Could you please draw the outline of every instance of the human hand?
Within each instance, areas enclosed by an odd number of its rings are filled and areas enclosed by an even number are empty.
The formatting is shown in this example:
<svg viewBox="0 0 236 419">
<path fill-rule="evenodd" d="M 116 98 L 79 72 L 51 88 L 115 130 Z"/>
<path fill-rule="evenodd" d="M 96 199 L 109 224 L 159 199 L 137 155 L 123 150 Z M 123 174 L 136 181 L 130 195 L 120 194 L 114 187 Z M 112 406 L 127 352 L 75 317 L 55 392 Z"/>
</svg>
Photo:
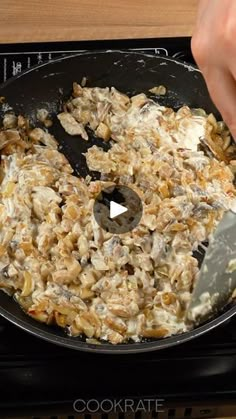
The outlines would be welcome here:
<svg viewBox="0 0 236 419">
<path fill-rule="evenodd" d="M 236 142 L 236 0 L 199 0 L 198 11 L 196 25 L 191 42 L 192 53 L 205 79 L 209 93 L 215 105 L 221 114 Z"/>
</svg>

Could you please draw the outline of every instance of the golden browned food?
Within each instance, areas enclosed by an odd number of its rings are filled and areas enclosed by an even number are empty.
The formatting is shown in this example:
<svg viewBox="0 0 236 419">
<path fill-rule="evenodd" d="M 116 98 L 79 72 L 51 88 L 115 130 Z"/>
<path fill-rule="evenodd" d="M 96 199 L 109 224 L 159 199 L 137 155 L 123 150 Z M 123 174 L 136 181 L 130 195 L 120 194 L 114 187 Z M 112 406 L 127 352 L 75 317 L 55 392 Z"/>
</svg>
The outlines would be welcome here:
<svg viewBox="0 0 236 419">
<path fill-rule="evenodd" d="M 234 182 L 236 147 L 231 143 L 229 133 L 223 123 L 201 110 L 192 110 L 185 106 L 176 111 L 159 105 L 142 93 L 131 98 L 113 88 L 94 88 L 82 87 L 75 83 L 73 89 L 73 97 L 65 104 L 64 111 L 57 116 L 65 130 L 72 135 L 82 135 L 81 141 L 88 140 L 87 125 L 104 141 L 112 143 L 108 152 L 94 145 L 85 155 L 89 169 L 101 172 L 101 181 L 93 181 L 76 177 L 65 157 L 58 150 L 56 141 L 49 133 L 38 128 L 31 129 L 24 118 L 9 114 L 5 115 L 0 133 L 1 166 L 0 205 L 0 288 L 15 297 L 27 314 L 39 321 L 60 326 L 73 336 L 84 334 L 91 343 L 97 342 L 101 339 L 117 344 L 131 340 L 138 342 L 143 338 L 160 338 L 184 332 L 189 328 L 185 323 L 184 316 L 199 270 L 197 261 L 193 256 L 193 251 L 210 236 L 225 212 L 230 208 L 236 195 Z M 115 183 L 128 186 L 137 192 L 143 203 L 143 214 L 140 223 L 133 231 L 120 235 L 113 235 L 102 230 L 96 222 L 93 215 L 94 200 L 103 188 Z"/>
</svg>

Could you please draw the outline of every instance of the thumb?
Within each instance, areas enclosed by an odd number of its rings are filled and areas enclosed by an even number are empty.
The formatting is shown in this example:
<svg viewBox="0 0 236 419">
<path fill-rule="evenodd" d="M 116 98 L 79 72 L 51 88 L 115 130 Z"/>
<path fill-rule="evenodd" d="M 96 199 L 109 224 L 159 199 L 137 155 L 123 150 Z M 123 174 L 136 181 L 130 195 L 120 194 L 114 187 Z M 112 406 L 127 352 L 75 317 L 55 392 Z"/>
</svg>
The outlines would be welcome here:
<svg viewBox="0 0 236 419">
<path fill-rule="evenodd" d="M 203 75 L 206 81 L 207 87 L 212 100 L 220 113 L 224 121 L 229 129 L 232 136 L 236 143 L 236 81 L 233 77 L 231 73 L 223 69 L 215 69 L 213 68 L 210 73 L 205 76 Z"/>
</svg>

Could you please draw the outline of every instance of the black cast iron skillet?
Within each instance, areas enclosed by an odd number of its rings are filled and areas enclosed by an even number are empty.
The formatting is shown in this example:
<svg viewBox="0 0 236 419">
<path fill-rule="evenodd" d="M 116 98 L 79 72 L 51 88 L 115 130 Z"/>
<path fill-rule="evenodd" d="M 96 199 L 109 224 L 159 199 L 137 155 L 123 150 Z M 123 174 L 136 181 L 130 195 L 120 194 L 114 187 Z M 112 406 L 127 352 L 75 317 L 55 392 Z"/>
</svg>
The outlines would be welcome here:
<svg viewBox="0 0 236 419">
<path fill-rule="evenodd" d="M 59 142 L 63 151 L 77 174 L 84 176 L 89 173 L 82 155 L 90 145 L 95 144 L 102 145 L 101 141 L 93 137 L 91 133 L 89 142 L 67 135 L 57 122 L 56 115 L 60 110 L 63 100 L 70 96 L 73 81 L 81 82 L 83 77 L 87 77 L 87 86 L 113 86 L 122 91 L 131 94 L 146 92 L 151 88 L 161 84 L 167 87 L 167 95 L 157 98 L 161 104 L 177 109 L 184 104 L 194 108 L 201 107 L 209 113 L 213 112 L 219 118 L 218 113 L 211 101 L 203 78 L 199 70 L 191 65 L 170 58 L 145 55 L 140 53 L 121 51 L 94 51 L 61 58 L 49 63 L 35 67 L 19 75 L 0 86 L 0 96 L 4 96 L 8 105 L 13 108 L 16 113 L 20 113 L 30 117 L 32 124 L 36 123 L 36 111 L 40 108 L 48 109 L 54 122 L 50 130 Z M 15 301 L 4 293 L 0 291 L 0 314 L 16 325 L 38 337 L 57 344 L 80 350 L 105 353 L 132 353 L 150 351 L 165 348 L 182 343 L 201 335 L 231 318 L 235 313 L 236 307 L 231 307 L 214 319 L 192 331 L 180 335 L 158 340 L 152 339 L 137 343 L 120 344 L 115 346 L 108 343 L 97 345 L 87 344 L 84 338 L 67 336 L 64 331 L 59 328 L 39 323 L 26 315 Z M 0 118 L 7 108 L 6 103 L 0 112 Z M 96 173 L 92 173 L 95 178 Z"/>
</svg>

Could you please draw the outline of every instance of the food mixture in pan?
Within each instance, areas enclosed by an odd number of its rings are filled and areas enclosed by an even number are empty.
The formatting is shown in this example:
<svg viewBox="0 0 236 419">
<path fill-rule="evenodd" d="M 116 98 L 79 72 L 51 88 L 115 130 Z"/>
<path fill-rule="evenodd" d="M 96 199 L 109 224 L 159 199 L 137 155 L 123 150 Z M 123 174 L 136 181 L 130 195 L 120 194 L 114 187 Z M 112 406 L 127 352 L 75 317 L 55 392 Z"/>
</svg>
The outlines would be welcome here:
<svg viewBox="0 0 236 419">
<path fill-rule="evenodd" d="M 26 118 L 9 113 L 5 115 L 0 132 L 1 163 L 0 170 L 0 287 L 15 298 L 28 315 L 41 322 L 60 325 L 72 336 L 85 335 L 88 342 L 97 343 L 102 340 L 117 344 L 131 340 L 137 342 L 145 338 L 161 338 L 185 332 L 190 327 L 185 324 L 185 312 L 199 271 L 198 262 L 193 253 L 201 243 L 206 242 L 225 212 L 230 208 L 236 195 L 234 181 L 236 170 L 236 146 L 232 144 L 228 129 L 213 116 L 199 109 L 192 110 L 185 106 L 176 111 L 160 105 L 145 94 L 139 94 L 130 98 L 113 88 L 83 87 L 74 82 L 72 97 L 65 105 L 58 118 L 65 131 L 72 135 L 81 135 L 70 141 L 84 141 L 88 139 L 87 126 L 103 141 L 111 143 L 108 152 L 94 145 L 86 152 L 86 159 L 89 169 L 101 172 L 101 179 L 94 181 L 89 176 L 85 179 L 75 176 L 70 165 L 58 148 L 57 142 L 46 129 L 30 127 Z M 139 195 L 143 204 L 143 214 L 139 225 L 129 233 L 116 235 L 103 231 L 94 219 L 93 208 L 95 199 L 102 189 L 115 184 L 127 185 Z M 152 94 L 161 92 L 154 88 Z"/>
</svg>

